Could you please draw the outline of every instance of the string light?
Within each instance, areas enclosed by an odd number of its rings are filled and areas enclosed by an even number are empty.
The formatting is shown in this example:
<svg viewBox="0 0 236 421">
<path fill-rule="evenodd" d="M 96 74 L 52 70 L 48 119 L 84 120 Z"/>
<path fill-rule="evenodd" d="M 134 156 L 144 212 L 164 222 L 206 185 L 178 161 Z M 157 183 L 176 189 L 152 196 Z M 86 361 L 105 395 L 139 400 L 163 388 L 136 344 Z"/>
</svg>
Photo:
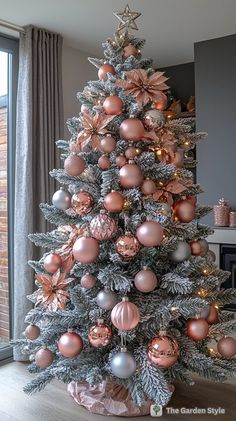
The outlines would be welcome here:
<svg viewBox="0 0 236 421">
<path fill-rule="evenodd" d="M 197 295 L 202 298 L 206 298 L 208 295 L 208 291 L 206 289 L 202 288 L 201 288 L 197 291 Z"/>
</svg>

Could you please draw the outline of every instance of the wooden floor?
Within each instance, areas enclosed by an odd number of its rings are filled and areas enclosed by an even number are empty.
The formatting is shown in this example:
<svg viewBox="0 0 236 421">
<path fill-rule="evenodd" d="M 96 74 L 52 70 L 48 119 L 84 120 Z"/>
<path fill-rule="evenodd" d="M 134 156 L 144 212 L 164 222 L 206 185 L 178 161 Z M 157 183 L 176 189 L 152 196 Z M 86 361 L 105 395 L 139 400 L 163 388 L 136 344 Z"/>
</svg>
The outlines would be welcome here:
<svg viewBox="0 0 236 421">
<path fill-rule="evenodd" d="M 109 418 L 91 414 L 83 408 L 79 407 L 67 393 L 65 385 L 56 381 L 47 386 L 45 390 L 38 394 L 31 396 L 25 395 L 22 391 L 23 385 L 32 377 L 26 370 L 26 364 L 13 362 L 1 367 L 0 368 L 0 421 L 103 421 Z M 195 408 L 193 407 L 204 408 L 211 407 L 216 408 L 220 407 L 226 409 L 226 414 L 217 416 L 211 415 L 167 415 L 165 409 L 161 421 L 168 421 L 174 420 L 197 421 L 201 420 L 205 421 L 212 420 L 218 421 L 222 420 L 227 421 L 231 421 L 236 420 L 236 382 L 230 382 L 223 384 L 214 384 L 204 380 L 198 380 L 195 386 L 191 387 L 177 384 L 175 393 L 171 403 L 167 406 L 175 408 Z M 141 421 L 149 421 L 154 419 L 151 416 L 136 418 Z M 111 417 L 112 420 L 122 420 L 118 417 Z"/>
</svg>

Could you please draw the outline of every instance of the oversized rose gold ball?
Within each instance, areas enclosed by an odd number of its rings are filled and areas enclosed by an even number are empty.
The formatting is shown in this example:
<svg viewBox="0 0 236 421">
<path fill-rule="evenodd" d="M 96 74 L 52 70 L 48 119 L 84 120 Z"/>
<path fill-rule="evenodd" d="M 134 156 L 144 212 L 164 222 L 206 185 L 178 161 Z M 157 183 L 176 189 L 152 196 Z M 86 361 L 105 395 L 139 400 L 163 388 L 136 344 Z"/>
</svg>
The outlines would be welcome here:
<svg viewBox="0 0 236 421">
<path fill-rule="evenodd" d="M 97 258 L 100 250 L 97 242 L 98 241 L 93 238 L 89 237 L 81 237 L 75 241 L 73 248 L 73 255 L 76 261 L 78 261 L 83 264 L 86 264 L 94 262 Z"/>
<path fill-rule="evenodd" d="M 184 200 L 180 200 L 182 201 L 177 202 L 174 207 L 174 213 L 180 222 L 186 223 L 190 222 L 195 218 L 196 214 L 196 210 L 194 205 L 188 201 Z"/>
<path fill-rule="evenodd" d="M 138 308 L 135 304 L 131 302 L 126 299 L 124 299 L 119 303 L 115 305 L 112 310 L 111 315 L 111 320 L 114 326 L 119 330 L 125 331 L 130 330 L 136 327 L 140 320 L 140 313 Z"/>
<path fill-rule="evenodd" d="M 96 278 L 92 275 L 88 273 L 84 274 L 86 275 L 83 275 L 80 282 L 82 287 L 86 289 L 90 289 L 94 287 L 96 283 Z"/>
<path fill-rule="evenodd" d="M 183 150 L 179 148 L 176 152 L 175 151 L 174 157 L 171 161 L 171 163 L 175 165 L 178 168 L 182 168 L 184 164 L 184 152 Z"/>
<path fill-rule="evenodd" d="M 46 348 L 42 348 L 38 350 L 35 355 L 35 364 L 39 367 L 43 369 L 49 367 L 52 363 L 54 359 L 55 356 L 53 352 L 50 350 Z"/>
<path fill-rule="evenodd" d="M 217 322 L 219 318 L 218 309 L 213 305 L 210 306 L 210 311 L 208 317 L 207 316 L 206 320 L 210 325 L 215 323 Z"/>
<path fill-rule="evenodd" d="M 89 341 L 92 346 L 96 348 L 101 348 L 105 347 L 110 344 L 112 337 L 112 332 L 110 326 L 101 322 L 98 321 L 98 323 L 90 328 L 88 336 Z"/>
<path fill-rule="evenodd" d="M 148 346 L 148 356 L 151 362 L 155 365 L 161 368 L 167 368 L 173 366 L 176 362 L 178 358 L 179 354 L 179 349 L 177 341 L 169 336 L 159 336 L 155 337 L 149 341 Z"/>
<path fill-rule="evenodd" d="M 143 124 L 138 118 L 130 118 L 123 121 L 120 126 L 120 137 L 126 140 L 136 142 L 141 140 L 144 135 L 145 131 Z"/>
<path fill-rule="evenodd" d="M 143 269 L 136 274 L 134 281 L 135 286 L 137 290 L 141 292 L 148 293 L 154 290 L 157 286 L 157 278 L 154 272 L 150 270 L 146 269 Z"/>
<path fill-rule="evenodd" d="M 105 80 L 103 81 L 107 80 L 107 73 L 110 73 L 114 75 L 116 72 L 114 67 L 110 64 L 107 63 L 103 65 L 99 68 L 98 72 L 98 76 L 99 80 Z"/>
<path fill-rule="evenodd" d="M 126 149 L 125 154 L 126 158 L 128 159 L 132 159 L 138 156 L 140 154 L 141 150 L 133 146 L 130 146 Z"/>
<path fill-rule="evenodd" d="M 130 43 L 131 44 L 129 44 L 125 47 L 123 49 L 123 56 L 124 58 L 128 58 L 128 57 L 132 56 L 136 57 L 138 54 L 139 53 L 137 49 L 134 45 Z"/>
<path fill-rule="evenodd" d="M 102 138 L 100 142 L 100 149 L 105 153 L 110 153 L 116 149 L 116 143 L 115 139 L 111 136 L 107 136 L 103 138 Z"/>
<path fill-rule="evenodd" d="M 51 273 L 55 273 L 61 266 L 62 264 L 62 260 L 60 256 L 54 253 L 49 253 L 44 260 L 44 266 L 45 270 Z"/>
<path fill-rule="evenodd" d="M 58 342 L 58 348 L 61 355 L 67 358 L 73 358 L 79 355 L 83 348 L 83 342 L 81 336 L 74 332 L 65 332 L 60 338 Z"/>
<path fill-rule="evenodd" d="M 110 212 L 121 212 L 123 208 L 124 203 L 124 199 L 123 195 L 119 192 L 115 191 L 114 192 L 112 191 L 105 196 L 103 206 L 104 204 L 105 209 L 109 211 Z"/>
<path fill-rule="evenodd" d="M 209 246 L 208 242 L 204 239 L 203 239 L 199 240 L 199 241 L 201 248 L 201 257 L 205 257 L 209 250 Z"/>
<path fill-rule="evenodd" d="M 98 163 L 99 167 L 103 170 L 108 170 L 110 168 L 111 164 L 109 158 L 105 155 L 103 155 L 99 158 Z"/>
<path fill-rule="evenodd" d="M 209 329 L 209 326 L 206 320 L 202 318 L 198 318 L 200 319 L 192 319 L 188 322 L 186 327 L 188 336 L 192 338 L 193 340 L 197 341 L 205 339 L 207 337 Z"/>
<path fill-rule="evenodd" d="M 159 100 L 155 103 L 155 108 L 161 111 L 164 111 L 167 107 L 167 101 L 168 103 L 167 97 L 163 92 L 159 92 L 160 96 Z"/>
<path fill-rule="evenodd" d="M 109 115 L 120 115 L 122 112 L 123 107 L 123 103 L 120 97 L 115 95 L 110 95 L 112 96 L 107 97 L 103 103 L 103 107 L 106 114 Z"/>
<path fill-rule="evenodd" d="M 84 171 L 85 167 L 85 162 L 83 158 L 81 156 L 72 154 L 65 159 L 64 164 L 64 168 L 67 173 L 72 176 L 78 176 Z"/>
<path fill-rule="evenodd" d="M 128 188 L 138 187 L 142 184 L 143 180 L 143 174 L 140 167 L 136 164 L 125 164 L 120 170 L 120 184 L 125 188 L 130 189 Z"/>
<path fill-rule="evenodd" d="M 202 252 L 201 245 L 199 241 L 192 241 L 190 245 L 191 249 L 191 254 L 196 256 L 200 256 L 201 252 Z"/>
<path fill-rule="evenodd" d="M 116 165 L 121 168 L 123 166 L 126 164 L 127 164 L 127 160 L 125 156 L 121 155 L 120 154 L 117 158 L 116 156 Z"/>
<path fill-rule="evenodd" d="M 75 193 L 72 197 L 71 206 L 73 209 L 77 214 L 82 216 L 87 214 L 92 210 L 94 202 L 93 198 L 91 194 L 85 191 L 81 191 L 77 193 Z"/>
<path fill-rule="evenodd" d="M 156 190 L 156 186 L 154 181 L 152 180 L 144 180 L 144 181 L 141 188 L 143 194 L 145 195 L 149 195 L 153 194 Z"/>
<path fill-rule="evenodd" d="M 160 245 L 163 238 L 163 229 L 161 225 L 158 222 L 154 221 L 146 221 L 140 225 L 137 230 L 136 233 L 138 240 L 141 244 L 147 247 L 152 247 Z"/>
<path fill-rule="evenodd" d="M 40 328 L 38 326 L 34 325 L 30 325 L 28 326 L 27 326 L 24 333 L 26 338 L 30 340 L 34 340 L 38 338 L 40 335 Z"/>
<path fill-rule="evenodd" d="M 217 345 L 217 349 L 220 354 L 225 358 L 233 358 L 236 353 L 236 340 L 232 337 L 224 337 L 220 339 Z"/>
</svg>

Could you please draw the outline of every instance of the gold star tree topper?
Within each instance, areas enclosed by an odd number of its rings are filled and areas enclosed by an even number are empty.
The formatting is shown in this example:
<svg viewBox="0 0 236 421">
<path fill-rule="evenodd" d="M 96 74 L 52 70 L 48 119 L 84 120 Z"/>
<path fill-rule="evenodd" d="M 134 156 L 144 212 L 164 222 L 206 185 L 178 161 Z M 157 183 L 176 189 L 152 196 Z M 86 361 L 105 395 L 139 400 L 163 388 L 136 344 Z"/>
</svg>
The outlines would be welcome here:
<svg viewBox="0 0 236 421">
<path fill-rule="evenodd" d="M 119 34 L 123 31 L 128 33 L 130 29 L 135 30 L 139 30 L 135 21 L 142 14 L 137 12 L 131 11 L 129 5 L 127 4 L 123 12 L 119 11 L 113 12 L 113 15 L 118 19 L 119 23 L 117 30 L 118 35 Z"/>
</svg>

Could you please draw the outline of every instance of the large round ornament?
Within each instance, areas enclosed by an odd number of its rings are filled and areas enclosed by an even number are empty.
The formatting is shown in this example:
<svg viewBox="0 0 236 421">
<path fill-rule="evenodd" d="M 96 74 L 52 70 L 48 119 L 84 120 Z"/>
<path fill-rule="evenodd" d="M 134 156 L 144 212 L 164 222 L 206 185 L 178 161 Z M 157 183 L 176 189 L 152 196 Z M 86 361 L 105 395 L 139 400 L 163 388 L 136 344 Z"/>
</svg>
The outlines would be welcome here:
<svg viewBox="0 0 236 421">
<path fill-rule="evenodd" d="M 188 322 L 186 327 L 188 336 L 192 338 L 193 340 L 197 341 L 205 339 L 207 337 L 209 329 L 209 326 L 206 320 L 202 318 L 197 318 L 199 319 L 192 319 Z"/>
<path fill-rule="evenodd" d="M 90 289 L 94 287 L 96 283 L 96 278 L 92 275 L 88 273 L 84 274 L 86 275 L 83 275 L 80 281 L 82 287 L 86 289 Z"/>
<path fill-rule="evenodd" d="M 157 278 L 154 272 L 146 268 L 142 268 L 144 269 L 140 271 L 135 275 L 134 283 L 137 290 L 141 292 L 148 293 L 153 291 L 157 286 Z"/>
<path fill-rule="evenodd" d="M 99 319 L 96 325 L 95 325 L 90 328 L 88 336 L 89 342 L 93 347 L 97 348 L 101 348 L 105 347 L 111 343 L 112 336 L 112 332 L 110 326 L 106 324 L 105 325 L 103 319 Z"/>
<path fill-rule="evenodd" d="M 71 207 L 71 194 L 67 191 L 63 190 L 65 189 L 61 187 L 60 189 L 53 194 L 52 201 L 53 204 L 57 209 L 65 211 Z"/>
<path fill-rule="evenodd" d="M 124 203 L 124 199 L 123 195 L 119 192 L 115 191 L 112 191 L 105 196 L 103 206 L 104 204 L 105 209 L 109 211 L 110 212 L 121 212 L 123 208 Z"/>
<path fill-rule="evenodd" d="M 111 163 L 108 156 L 104 155 L 102 155 L 98 160 L 98 166 L 103 170 L 107 170 L 111 167 Z"/>
<path fill-rule="evenodd" d="M 217 344 L 217 349 L 221 356 L 225 358 L 233 358 L 236 353 L 236 340 L 232 337 L 222 337 Z"/>
<path fill-rule="evenodd" d="M 58 342 L 58 348 L 61 355 L 67 358 L 73 358 L 79 355 L 81 352 L 83 348 L 83 342 L 81 337 L 75 332 L 68 331 L 61 336 Z"/>
<path fill-rule="evenodd" d="M 191 249 L 188 243 L 184 241 L 180 240 L 181 241 L 178 241 L 176 249 L 169 254 L 170 260 L 175 263 L 180 263 L 190 258 L 191 254 Z"/>
<path fill-rule="evenodd" d="M 138 54 L 139 53 L 137 49 L 134 45 L 130 43 L 131 44 L 129 44 L 123 48 L 123 56 L 125 59 L 131 56 L 132 56 L 136 57 Z"/>
<path fill-rule="evenodd" d="M 117 240 L 115 245 L 116 249 L 116 250 L 123 258 L 130 259 L 134 257 L 138 252 L 140 248 L 140 244 L 137 239 L 136 237 L 129 233 L 125 233 L 127 234 L 120 236 Z"/>
<path fill-rule="evenodd" d="M 107 80 L 107 74 L 109 73 L 114 74 L 116 73 L 115 69 L 111 64 L 107 63 L 101 66 L 98 71 L 98 76 L 99 80 Z"/>
<path fill-rule="evenodd" d="M 129 146 L 125 151 L 125 155 L 128 160 L 133 159 L 139 155 L 141 151 L 140 150 L 140 149 L 133 146 Z"/>
<path fill-rule="evenodd" d="M 47 348 L 42 348 L 38 350 L 35 355 L 35 363 L 38 367 L 43 369 L 49 367 L 52 363 L 54 359 L 55 356 L 53 352 Z"/>
<path fill-rule="evenodd" d="M 117 294 L 114 292 L 110 290 L 106 289 L 102 290 L 97 294 L 96 300 L 98 305 L 98 306 L 104 310 L 111 310 L 117 304 L 118 298 Z"/>
<path fill-rule="evenodd" d="M 184 200 L 180 200 L 182 201 L 177 202 L 174 207 L 174 214 L 177 219 L 181 222 L 186 223 L 190 222 L 195 218 L 196 214 L 196 210 L 194 205 L 188 201 Z"/>
<path fill-rule="evenodd" d="M 28 326 L 27 326 L 24 332 L 25 337 L 30 340 L 34 340 L 38 338 L 40 335 L 40 328 L 38 326 L 31 324 Z"/>
<path fill-rule="evenodd" d="M 158 222 L 154 221 L 145 221 L 144 223 L 139 226 L 136 232 L 137 239 L 138 239 L 141 244 L 147 247 L 152 247 L 160 245 L 163 238 L 163 229 L 161 225 Z"/>
<path fill-rule="evenodd" d="M 144 115 L 143 122 L 145 126 L 148 130 L 154 130 L 158 128 L 161 128 L 165 122 L 165 119 L 163 114 L 160 110 L 156 109 L 153 109 L 146 111 Z"/>
<path fill-rule="evenodd" d="M 116 159 L 116 165 L 120 168 L 126 164 L 127 164 L 127 160 L 125 156 L 121 154 L 122 155 L 117 156 Z"/>
<path fill-rule="evenodd" d="M 75 193 L 72 197 L 71 206 L 76 213 L 81 216 L 88 214 L 92 209 L 94 203 L 93 198 L 91 194 L 85 191 L 81 191 L 77 193 Z"/>
<path fill-rule="evenodd" d="M 78 238 L 75 242 L 73 248 L 73 255 L 76 261 L 78 261 L 83 264 L 87 264 L 91 263 L 95 261 L 99 254 L 100 248 L 99 250 L 99 245 L 95 239 L 90 237 L 83 237 L 85 236 Z"/>
<path fill-rule="evenodd" d="M 206 320 L 210 325 L 215 323 L 217 322 L 219 318 L 218 310 L 213 304 L 212 306 L 211 304 L 209 313 L 208 315 L 206 319 Z"/>
<path fill-rule="evenodd" d="M 111 316 L 111 320 L 114 326 L 119 330 L 125 331 L 133 329 L 137 326 L 140 320 L 140 313 L 138 307 L 133 303 L 129 301 L 127 297 L 123 297 L 122 301 L 115 305 L 116 306 L 112 309 Z"/>
<path fill-rule="evenodd" d="M 119 172 L 120 174 L 120 183 L 124 188 L 128 189 L 136 187 L 138 187 L 142 184 L 144 176 L 139 165 L 132 163 L 128 163 L 130 164 L 127 164 L 122 167 L 121 168 Z"/>
<path fill-rule="evenodd" d="M 141 189 L 143 194 L 145 195 L 149 195 L 153 194 L 156 190 L 156 186 L 154 181 L 153 180 L 146 179 L 143 183 Z"/>
<path fill-rule="evenodd" d="M 111 370 L 113 374 L 117 377 L 122 379 L 126 379 L 130 377 L 135 373 L 136 369 L 136 362 L 134 358 L 131 354 L 127 352 L 126 348 L 122 348 L 120 352 L 116 353 L 112 358 L 111 361 Z"/>
<path fill-rule="evenodd" d="M 155 104 L 155 108 L 161 111 L 164 111 L 167 107 L 168 100 L 166 95 L 162 92 L 159 92 L 159 97 L 160 97 L 158 101 Z"/>
<path fill-rule="evenodd" d="M 107 136 L 101 139 L 100 144 L 100 149 L 105 153 L 110 153 L 116 149 L 116 141 L 112 136 L 108 135 Z"/>
<path fill-rule="evenodd" d="M 61 266 L 62 265 L 62 261 L 61 256 L 54 253 L 50 253 L 45 257 L 43 265 L 45 270 L 51 273 L 55 273 Z"/>
<path fill-rule="evenodd" d="M 72 153 L 65 159 L 64 164 L 64 168 L 67 173 L 72 176 L 78 176 L 84 171 L 85 167 L 85 162 L 83 158 L 75 153 Z"/>
<path fill-rule="evenodd" d="M 128 118 L 130 119 L 126 119 L 121 123 L 120 128 L 120 134 L 121 138 L 130 141 L 136 142 L 141 140 L 144 135 L 145 131 L 143 124 L 138 118 Z"/>
<path fill-rule="evenodd" d="M 171 337 L 165 334 L 161 334 L 155 337 L 149 341 L 148 346 L 148 356 L 152 363 L 157 366 L 161 368 L 168 368 L 174 365 L 178 359 L 179 353 L 179 347 L 177 341 Z"/>
<path fill-rule="evenodd" d="M 117 225 L 115 220 L 111 217 L 104 212 L 106 211 L 100 211 L 100 214 L 97 215 L 91 220 L 90 225 L 90 230 L 92 237 L 93 237 L 98 240 L 101 241 L 107 240 L 113 237 L 116 233 L 117 229 Z"/>
<path fill-rule="evenodd" d="M 123 103 L 120 97 L 115 95 L 110 95 L 112 96 L 107 97 L 103 103 L 103 107 L 105 111 L 106 114 L 111 115 L 120 115 L 122 112 L 123 107 Z"/>
</svg>

